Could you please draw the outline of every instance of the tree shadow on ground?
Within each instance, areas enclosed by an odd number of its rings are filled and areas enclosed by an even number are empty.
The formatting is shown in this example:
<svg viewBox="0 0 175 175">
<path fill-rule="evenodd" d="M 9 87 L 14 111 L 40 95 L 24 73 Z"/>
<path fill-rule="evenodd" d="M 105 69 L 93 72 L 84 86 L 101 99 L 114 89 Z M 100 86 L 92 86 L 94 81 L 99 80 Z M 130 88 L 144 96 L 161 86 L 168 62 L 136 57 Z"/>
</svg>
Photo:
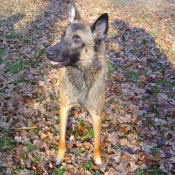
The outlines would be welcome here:
<svg viewBox="0 0 175 175">
<path fill-rule="evenodd" d="M 1 44 L 0 49 L 0 72 L 2 76 L 0 78 L 0 94 L 1 98 L 0 111 L 0 128 L 1 132 L 0 137 L 0 143 L 1 159 L 0 172 L 3 174 L 10 174 L 17 173 L 19 169 L 23 173 L 27 172 L 31 174 L 35 173 L 40 174 L 52 172 L 55 168 L 50 165 L 55 163 L 54 159 L 56 152 L 53 148 L 57 148 L 58 140 L 57 136 L 50 135 L 51 141 L 43 143 L 41 137 L 46 131 L 41 131 L 47 124 L 56 123 L 56 119 L 52 117 L 59 113 L 57 109 L 59 105 L 58 96 L 58 88 L 57 77 L 52 75 L 50 72 L 50 68 L 45 65 L 45 49 L 52 43 L 59 38 L 63 28 L 62 28 L 61 24 L 65 22 L 65 13 L 67 14 L 68 1 L 43 1 L 42 11 L 39 7 L 36 11 L 29 13 L 30 9 L 24 8 L 18 4 L 20 13 L 14 14 L 0 21 L 0 30 L 1 28 L 0 40 Z M 54 132 L 58 133 L 58 122 L 55 126 Z M 13 160 L 18 156 L 21 155 L 17 162 Z M 24 160 L 24 164 L 20 164 L 22 160 Z M 9 10 L 14 8 L 9 6 Z M 58 112 L 51 113 L 53 110 Z M 59 23 L 59 28 L 57 27 L 57 23 Z M 37 168 L 32 169 L 33 166 Z M 53 80 L 55 84 L 53 86 Z M 48 156 L 44 156 L 45 153 Z"/>
<path fill-rule="evenodd" d="M 110 95 L 114 100 L 109 102 L 112 108 L 116 104 L 118 105 L 118 109 L 114 110 L 116 114 L 116 129 L 119 134 L 121 139 L 125 136 L 129 138 L 125 145 L 124 143 L 122 149 L 126 150 L 128 147 L 128 153 L 135 153 L 138 157 L 137 165 L 139 165 L 142 170 L 146 164 L 147 168 L 159 168 L 165 173 L 169 172 L 173 173 L 174 169 L 173 156 L 174 128 L 175 102 L 175 83 L 174 85 L 175 71 L 173 67 L 166 57 L 157 47 L 153 37 L 144 30 L 140 28 L 133 27 L 124 21 L 116 20 L 112 23 L 113 30 L 118 33 L 111 34 L 112 36 L 107 39 L 109 51 L 107 55 L 109 59 L 109 64 L 108 86 L 107 95 L 111 101 Z M 138 143 L 140 143 L 139 148 L 134 151 L 134 147 L 131 146 L 133 141 L 130 137 L 131 132 L 138 134 Z M 138 158 L 140 154 L 142 154 L 142 158 Z M 138 161 L 143 158 L 143 162 L 142 160 Z M 127 124 L 123 127 L 121 126 Z"/>
</svg>

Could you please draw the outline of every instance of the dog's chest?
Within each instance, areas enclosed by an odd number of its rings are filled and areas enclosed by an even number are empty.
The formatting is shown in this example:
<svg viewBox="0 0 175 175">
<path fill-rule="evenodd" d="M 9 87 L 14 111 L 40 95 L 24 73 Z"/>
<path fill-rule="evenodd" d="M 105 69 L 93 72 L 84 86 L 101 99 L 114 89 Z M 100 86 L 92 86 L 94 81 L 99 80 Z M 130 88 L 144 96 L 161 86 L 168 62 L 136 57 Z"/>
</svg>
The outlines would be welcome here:
<svg viewBox="0 0 175 175">
<path fill-rule="evenodd" d="M 68 77 L 67 75 L 67 77 L 70 83 L 78 92 L 82 94 L 87 93 L 88 93 L 88 91 L 92 88 L 94 83 L 95 83 L 98 78 L 99 71 L 96 67 L 96 70 L 90 69 L 82 71 L 83 70 L 75 69 L 69 69 L 67 72 Z"/>
<path fill-rule="evenodd" d="M 101 68 L 93 67 L 93 69 L 84 70 L 84 71 L 77 69 L 75 69 L 71 67 L 67 67 L 64 74 L 64 79 L 62 80 L 64 83 L 65 92 L 68 92 L 65 98 L 70 102 L 68 103 L 76 103 L 82 106 L 87 106 L 88 102 L 88 97 L 89 93 L 94 87 L 94 85 L 97 81 L 99 77 L 101 70 Z"/>
</svg>

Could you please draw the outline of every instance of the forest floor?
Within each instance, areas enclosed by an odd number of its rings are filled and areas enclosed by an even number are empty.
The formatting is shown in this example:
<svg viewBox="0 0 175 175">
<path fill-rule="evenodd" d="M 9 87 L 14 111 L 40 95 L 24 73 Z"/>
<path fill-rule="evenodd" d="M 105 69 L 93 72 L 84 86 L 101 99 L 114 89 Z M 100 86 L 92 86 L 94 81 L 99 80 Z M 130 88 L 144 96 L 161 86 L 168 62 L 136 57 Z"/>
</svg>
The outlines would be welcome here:
<svg viewBox="0 0 175 175">
<path fill-rule="evenodd" d="M 102 113 L 102 120 L 101 144 L 103 164 L 98 167 L 93 163 L 93 134 L 91 117 L 85 109 L 73 108 L 70 113 L 67 129 L 67 150 L 65 160 L 59 168 L 55 168 L 55 159 L 57 151 L 59 136 L 59 85 L 57 71 L 46 64 L 45 48 L 59 41 L 67 23 L 67 14 L 69 2 L 61 0 L 10 0 L 6 1 L 0 0 L 0 126 L 0 174 L 7 175 L 42 175 L 47 174 L 86 175 L 90 174 L 95 175 L 103 174 L 108 175 L 154 175 L 175 174 L 175 57 L 175 0 L 157 0 L 153 1 L 139 0 L 99 0 L 76 0 L 77 6 L 83 18 L 93 22 L 102 14 L 106 12 L 109 14 L 109 28 L 107 42 L 108 47 L 106 55 L 109 70 L 107 76 L 106 101 Z"/>
</svg>

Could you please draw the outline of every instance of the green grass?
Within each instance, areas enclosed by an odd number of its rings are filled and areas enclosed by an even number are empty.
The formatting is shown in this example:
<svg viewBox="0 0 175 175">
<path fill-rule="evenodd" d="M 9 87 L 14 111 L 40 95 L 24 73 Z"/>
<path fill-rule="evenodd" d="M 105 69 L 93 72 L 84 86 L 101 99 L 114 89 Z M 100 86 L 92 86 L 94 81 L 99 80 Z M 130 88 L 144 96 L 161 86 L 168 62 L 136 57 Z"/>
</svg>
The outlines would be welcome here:
<svg viewBox="0 0 175 175">
<path fill-rule="evenodd" d="M 152 155 L 155 156 L 159 153 L 159 149 L 157 148 L 153 148 L 151 151 Z"/>
<path fill-rule="evenodd" d="M 41 158 L 37 156 L 35 156 L 34 159 L 34 163 L 39 163 L 41 160 Z"/>
<path fill-rule="evenodd" d="M 156 84 L 153 88 L 153 93 L 154 95 L 158 95 L 160 93 L 160 89 Z"/>
<path fill-rule="evenodd" d="M 78 151 L 76 155 L 79 156 L 85 152 L 85 150 L 82 150 Z"/>
<path fill-rule="evenodd" d="M 137 83 L 138 80 L 138 76 L 136 72 L 128 72 L 126 75 L 127 78 L 132 82 Z"/>
<path fill-rule="evenodd" d="M 84 126 L 85 124 L 86 123 L 82 120 L 80 120 L 79 123 L 79 125 Z"/>
<path fill-rule="evenodd" d="M 135 50 L 130 50 L 130 53 L 134 55 L 138 52 Z"/>
<path fill-rule="evenodd" d="M 91 166 L 93 165 L 92 160 L 92 159 L 88 161 L 83 167 L 84 170 L 86 171 L 90 170 Z"/>
<path fill-rule="evenodd" d="M 156 81 L 156 84 L 159 85 L 166 86 L 171 88 L 175 86 L 175 85 L 170 82 L 167 81 L 162 79 L 163 80 L 160 80 Z"/>
<path fill-rule="evenodd" d="M 136 22 L 139 23 L 143 22 L 142 21 L 140 18 L 136 18 Z"/>
<path fill-rule="evenodd" d="M 107 64 L 108 64 L 108 67 L 109 71 L 113 71 L 117 69 L 118 67 L 118 65 L 113 66 L 113 64 L 112 66 L 109 60 Z"/>
<path fill-rule="evenodd" d="M 20 158 L 24 160 L 28 159 L 27 158 L 27 155 L 22 153 L 21 155 L 20 153 Z"/>
<path fill-rule="evenodd" d="M 8 39 L 12 39 L 16 38 L 16 36 L 12 34 L 8 35 L 6 35 L 5 38 Z"/>
<path fill-rule="evenodd" d="M 92 138 L 94 137 L 94 133 L 93 128 L 89 128 L 91 129 L 89 131 L 85 131 L 82 137 L 84 139 L 82 140 L 88 141 Z"/>
<path fill-rule="evenodd" d="M 54 100 L 58 100 L 58 95 L 57 97 L 56 93 L 54 93 L 51 95 L 51 99 Z"/>
<path fill-rule="evenodd" d="M 96 172 L 91 175 L 101 175 L 101 173 Z"/>
<path fill-rule="evenodd" d="M 149 122 L 150 126 L 154 126 L 155 124 L 155 122 L 154 121 L 150 119 Z"/>
<path fill-rule="evenodd" d="M 59 167 L 55 169 L 54 172 L 53 172 L 49 175 L 64 175 L 65 174 L 65 170 L 60 168 L 61 167 Z"/>
<path fill-rule="evenodd" d="M 155 106 L 152 105 L 151 108 L 151 112 L 155 114 L 156 117 L 158 117 L 159 113 L 157 109 L 156 110 Z"/>
<path fill-rule="evenodd" d="M 150 32 L 149 35 L 153 37 L 157 36 L 156 35 L 156 33 L 154 32 Z"/>
<path fill-rule="evenodd" d="M 143 39 L 142 42 L 143 45 L 146 45 L 147 44 L 147 40 L 145 39 Z"/>
<path fill-rule="evenodd" d="M 114 146 L 114 149 L 118 149 L 121 148 L 121 144 L 119 142 L 118 144 L 115 148 Z"/>
<path fill-rule="evenodd" d="M 164 175 L 166 174 L 159 169 L 155 168 L 151 168 L 150 170 L 149 168 L 149 174 L 152 175 Z"/>
<path fill-rule="evenodd" d="M 58 147 L 51 145 L 50 144 L 50 148 L 54 150 L 58 151 Z"/>
<path fill-rule="evenodd" d="M 120 106 L 122 110 L 125 110 L 126 105 L 125 104 L 121 104 Z"/>
<path fill-rule="evenodd" d="M 2 151 L 6 149 L 7 150 L 12 150 L 15 146 L 15 144 L 8 139 L 4 138 L 6 139 L 0 140 L 0 151 Z"/>
<path fill-rule="evenodd" d="M 57 119 L 56 122 L 56 124 L 60 124 L 60 119 Z"/>
<path fill-rule="evenodd" d="M 36 146 L 34 146 L 30 144 L 25 144 L 23 145 L 27 146 L 27 151 L 30 152 L 36 149 Z"/>
<path fill-rule="evenodd" d="M 143 170 L 138 169 L 136 172 L 136 175 L 145 175 L 145 171 Z"/>
<path fill-rule="evenodd" d="M 14 84 L 17 86 L 19 86 L 20 83 L 25 82 L 27 81 L 21 76 L 19 77 L 17 77 Z"/>
<path fill-rule="evenodd" d="M 38 135 L 38 134 L 40 130 L 41 129 L 37 128 L 34 130 L 34 134 L 37 135 Z"/>
<path fill-rule="evenodd" d="M 168 51 L 171 52 L 173 54 L 174 54 L 175 57 L 175 49 L 172 48 Z"/>
<path fill-rule="evenodd" d="M 143 170 L 139 169 L 136 171 L 136 175 L 164 175 L 166 174 L 159 169 L 155 168 L 149 168 L 151 169 Z"/>
<path fill-rule="evenodd" d="M 15 63 L 14 64 L 12 63 L 8 60 L 1 60 L 1 62 L 5 64 L 7 68 L 7 72 L 13 73 L 11 74 L 17 73 L 23 70 L 24 70 L 25 66 L 29 65 L 28 64 L 27 62 L 22 62 L 24 61 L 19 60 Z"/>
<path fill-rule="evenodd" d="M 4 49 L 2 47 L 0 50 L 0 55 L 4 54 Z"/>
<path fill-rule="evenodd" d="M 25 44 L 31 44 L 31 41 L 28 39 L 24 39 L 23 42 Z"/>
<path fill-rule="evenodd" d="M 3 167 L 1 168 L 0 169 L 0 173 L 1 173 L 7 169 Z"/>
</svg>

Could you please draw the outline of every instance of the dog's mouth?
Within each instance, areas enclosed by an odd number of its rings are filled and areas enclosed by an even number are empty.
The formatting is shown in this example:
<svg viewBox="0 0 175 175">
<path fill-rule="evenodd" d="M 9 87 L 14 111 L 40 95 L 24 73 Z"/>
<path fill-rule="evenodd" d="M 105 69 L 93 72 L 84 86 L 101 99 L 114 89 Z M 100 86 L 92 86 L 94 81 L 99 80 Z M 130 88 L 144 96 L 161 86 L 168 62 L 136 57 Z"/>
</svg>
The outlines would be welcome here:
<svg viewBox="0 0 175 175">
<path fill-rule="evenodd" d="M 68 58 L 67 60 L 58 62 L 54 61 L 50 61 L 51 66 L 55 68 L 61 68 L 65 66 L 67 66 L 70 61 Z"/>
</svg>

